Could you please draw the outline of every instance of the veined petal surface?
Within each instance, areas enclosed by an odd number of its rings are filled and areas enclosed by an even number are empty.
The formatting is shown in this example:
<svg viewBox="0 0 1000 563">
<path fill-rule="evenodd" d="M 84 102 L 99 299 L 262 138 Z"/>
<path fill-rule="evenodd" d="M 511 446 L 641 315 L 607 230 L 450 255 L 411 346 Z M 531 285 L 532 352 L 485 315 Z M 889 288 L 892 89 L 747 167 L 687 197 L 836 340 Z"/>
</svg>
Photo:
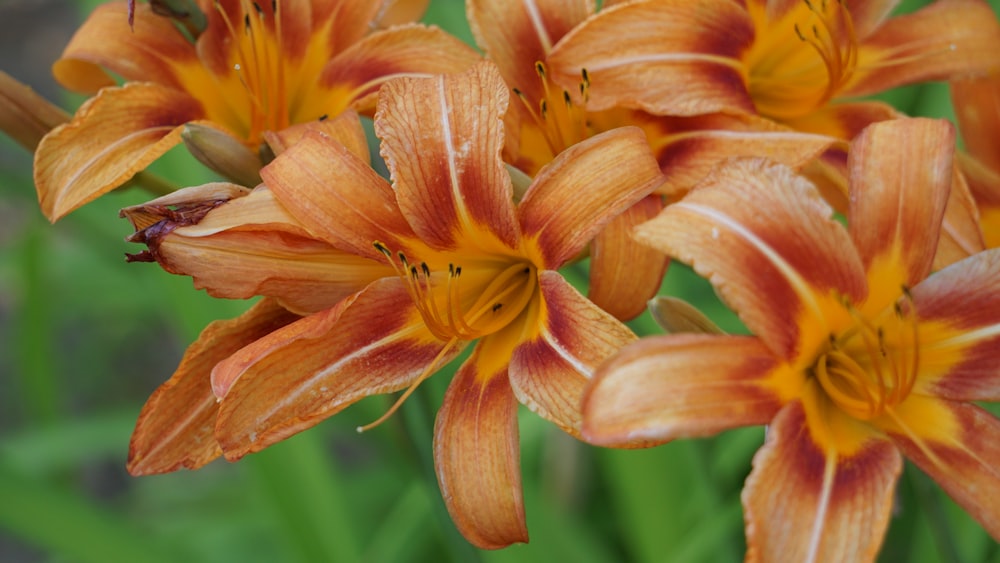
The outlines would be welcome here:
<svg viewBox="0 0 1000 563">
<path fill-rule="evenodd" d="M 692 115 L 716 112 L 754 113 L 754 105 L 746 90 L 745 73 L 740 57 L 750 47 L 754 37 L 753 23 L 743 6 L 731 0 L 664 0 L 655 2 L 633 2 L 605 9 L 571 32 L 556 45 L 549 58 L 549 64 L 557 81 L 567 86 L 578 84 L 582 69 L 586 69 L 591 79 L 589 110 L 600 110 L 621 106 L 644 110 L 657 115 Z"/>
<path fill-rule="evenodd" d="M 710 280 L 723 299 L 739 314 L 745 325 L 782 359 L 809 358 L 830 333 L 847 321 L 841 302 L 844 297 L 859 302 L 866 292 L 863 268 L 845 229 L 832 218 L 832 211 L 813 186 L 786 167 L 759 160 L 738 160 L 719 169 L 680 202 L 669 206 L 655 219 L 636 228 L 637 239 L 693 266 L 696 272 Z"/>
<path fill-rule="evenodd" d="M 870 561 L 877 555 L 888 524 L 896 481 L 902 468 L 902 457 L 890 441 L 874 437 L 860 442 L 856 452 L 842 455 L 833 448 L 823 448 L 812 439 L 802 401 L 786 405 L 768 427 L 767 441 L 754 457 L 753 468 L 742 493 L 747 529 L 747 561 Z"/>
<path fill-rule="evenodd" d="M 920 372 L 914 392 L 963 401 L 1000 401 L 1000 278 L 1000 249 L 992 249 L 978 254 L 936 273 L 912 289 L 913 300 L 920 323 Z"/>
<path fill-rule="evenodd" d="M 768 423 L 783 405 L 767 381 L 781 368 L 781 362 L 757 339 L 752 337 L 685 334 L 649 337 L 628 346 L 598 369 L 584 397 L 584 438 L 594 444 L 614 447 L 655 445 L 679 438 L 712 435 L 724 429 Z"/>
<path fill-rule="evenodd" d="M 42 139 L 35 154 L 34 179 L 43 213 L 53 222 L 79 207 L 120 186 L 180 141 L 181 125 L 203 117 L 202 107 L 197 101 L 182 92 L 151 83 L 132 83 L 123 87 L 105 89 L 82 106 L 70 121 L 54 129 Z"/>
<path fill-rule="evenodd" d="M 877 123 L 866 129 L 852 144 L 848 165 L 851 195 L 848 213 L 850 233 L 868 273 L 872 295 L 868 298 L 873 308 L 881 309 L 899 296 L 901 286 L 911 287 L 926 277 L 932 265 L 952 179 L 952 161 L 954 141 L 954 128 L 944 120 L 912 118 Z"/>
<path fill-rule="evenodd" d="M 257 451 L 314 425 L 364 397 L 394 391 L 407 386 L 423 375 L 446 346 L 426 330 L 406 288 L 396 277 L 376 281 L 355 296 L 348 298 L 329 310 L 306 317 L 249 345 L 216 366 L 212 374 L 213 391 L 222 399 L 216 429 L 216 437 L 229 461 Z M 460 351 L 462 346 L 452 346 L 439 361 L 443 364 Z"/>
<path fill-rule="evenodd" d="M 538 328 L 530 332 L 514 351 L 509 370 L 510 384 L 519 401 L 544 418 L 553 422 L 570 434 L 579 437 L 581 421 L 580 405 L 584 387 L 599 364 L 636 338 L 627 327 L 584 297 L 556 272 L 544 271 L 539 274 L 541 296 Z"/>
<path fill-rule="evenodd" d="M 504 137 L 501 117 L 507 108 L 509 93 L 495 66 L 483 62 L 463 74 L 422 79 L 400 79 L 383 88 L 375 123 L 376 133 L 383 141 L 382 152 L 392 176 L 400 210 L 422 241 L 438 250 L 456 250 L 463 241 L 481 240 L 481 250 L 502 252 L 519 248 L 520 233 L 514 212 L 512 184 L 501 159 Z"/>
<path fill-rule="evenodd" d="M 506 376 L 507 362 L 496 357 L 509 358 L 511 339 L 491 336 L 480 343 L 456 374 L 449 386 L 435 423 L 434 448 L 435 467 L 442 495 L 452 519 L 463 536 L 475 546 L 485 549 L 498 549 L 514 543 L 528 541 L 522 496 L 517 418 L 517 403 Z M 491 346 L 491 339 L 502 349 L 483 349 Z"/>
<path fill-rule="evenodd" d="M 525 237 L 537 239 L 545 268 L 555 270 L 579 254 L 600 230 L 617 215 L 651 193 L 662 181 L 662 175 L 641 129 L 634 127 L 623 127 L 597 135 L 570 147 L 558 155 L 555 160 L 538 173 L 517 209 L 517 213 Z"/>
<path fill-rule="evenodd" d="M 342 145 L 318 133 L 310 133 L 260 171 L 261 176 L 278 199 L 296 219 L 312 233 L 334 246 L 358 255 L 380 260 L 385 257 L 372 246 L 376 240 L 384 243 L 394 250 L 405 248 L 403 240 L 413 238 L 413 233 L 397 206 L 394 191 L 366 162 L 358 158 Z"/>
<path fill-rule="evenodd" d="M 263 300 L 241 316 L 231 320 L 216 321 L 208 325 L 198 338 L 186 351 L 175 373 L 149 397 L 140 414 L 130 442 L 127 469 L 131 475 L 144 475 L 170 472 L 182 468 L 195 469 L 220 456 L 222 452 L 214 437 L 215 420 L 218 410 L 218 402 L 211 389 L 210 372 L 215 365 L 242 347 L 299 318 L 269 300 Z"/>
</svg>

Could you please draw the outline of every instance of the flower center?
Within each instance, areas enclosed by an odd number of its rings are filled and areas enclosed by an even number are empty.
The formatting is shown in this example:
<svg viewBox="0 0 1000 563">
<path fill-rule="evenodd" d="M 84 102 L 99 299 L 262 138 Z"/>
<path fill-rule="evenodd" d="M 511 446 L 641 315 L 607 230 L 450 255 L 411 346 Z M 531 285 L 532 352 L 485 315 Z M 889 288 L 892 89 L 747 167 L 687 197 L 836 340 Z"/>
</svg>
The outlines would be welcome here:
<svg viewBox="0 0 1000 563">
<path fill-rule="evenodd" d="M 387 258 L 398 274 L 406 283 L 411 296 L 428 329 L 441 340 L 471 340 L 500 331 L 518 316 L 531 300 L 538 285 L 536 268 L 531 262 L 506 260 L 468 270 L 454 264 L 449 264 L 447 271 L 433 271 L 425 262 L 411 264 L 403 252 L 394 255 L 383 243 L 375 242 L 374 247 Z"/>
<path fill-rule="evenodd" d="M 829 343 L 811 369 L 827 396 L 843 411 L 859 420 L 871 420 L 904 401 L 914 386 L 919 370 L 919 345 L 916 313 L 909 292 L 904 288 L 903 297 L 895 304 L 885 323 L 876 324 L 864 318 L 850 305 L 846 305 L 855 321 L 854 325 L 839 336 L 831 334 Z"/>
<path fill-rule="evenodd" d="M 750 94 L 760 114 L 779 121 L 803 116 L 824 105 L 839 92 L 852 77 L 858 62 L 858 43 L 848 8 L 839 0 L 803 0 L 803 4 L 792 9 L 775 24 L 768 24 L 764 13 L 753 14 L 758 32 L 756 41 L 748 56 Z"/>
<path fill-rule="evenodd" d="M 291 125 L 286 60 L 283 54 L 283 40 L 281 20 L 277 0 L 270 1 L 270 11 L 263 8 L 256 2 L 240 0 L 238 14 L 229 14 L 217 0 L 213 5 L 218 12 L 229 33 L 232 51 L 230 57 L 232 68 L 241 86 L 241 94 L 227 93 L 231 98 L 227 100 L 234 115 L 226 123 L 235 122 L 237 132 L 245 136 L 249 148 L 256 149 L 263 141 L 263 132 L 268 131 L 279 131 Z"/>
<path fill-rule="evenodd" d="M 589 96 L 590 80 L 586 69 L 582 70 L 579 90 L 581 103 L 574 103 L 571 94 L 566 90 L 558 87 L 552 82 L 544 62 L 535 62 L 535 68 L 543 87 L 542 96 L 537 105 L 527 98 L 521 89 L 512 89 L 527 109 L 533 123 L 543 138 L 553 157 L 565 149 L 589 137 L 588 120 L 586 105 Z"/>
</svg>

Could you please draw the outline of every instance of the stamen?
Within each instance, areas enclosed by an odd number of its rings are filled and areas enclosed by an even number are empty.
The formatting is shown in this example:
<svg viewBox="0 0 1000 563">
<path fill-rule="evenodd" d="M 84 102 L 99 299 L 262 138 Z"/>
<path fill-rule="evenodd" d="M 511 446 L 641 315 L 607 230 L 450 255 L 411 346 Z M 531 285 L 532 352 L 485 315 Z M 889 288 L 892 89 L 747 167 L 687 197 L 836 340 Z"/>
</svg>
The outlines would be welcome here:
<svg viewBox="0 0 1000 563">
<path fill-rule="evenodd" d="M 362 433 L 378 426 L 384 422 L 395 413 L 398 409 L 412 394 L 420 384 L 436 372 L 446 354 L 457 344 L 458 338 L 451 338 L 432 361 L 400 396 L 382 416 L 370 423 L 356 428 L 357 433 Z"/>
</svg>

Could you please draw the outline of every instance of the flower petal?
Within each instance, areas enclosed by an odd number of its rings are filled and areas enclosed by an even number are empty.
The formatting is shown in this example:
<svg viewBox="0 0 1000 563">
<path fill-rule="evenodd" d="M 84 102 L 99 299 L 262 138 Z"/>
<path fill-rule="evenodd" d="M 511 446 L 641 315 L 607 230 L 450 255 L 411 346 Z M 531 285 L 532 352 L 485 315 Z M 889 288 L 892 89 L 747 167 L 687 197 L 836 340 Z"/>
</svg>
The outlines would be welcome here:
<svg viewBox="0 0 1000 563">
<path fill-rule="evenodd" d="M 786 167 L 759 160 L 735 160 L 718 170 L 680 202 L 667 207 L 657 218 L 636 228 L 636 239 L 692 265 L 699 274 L 710 279 L 722 298 L 737 312 L 748 328 L 781 358 L 790 359 L 799 354 L 810 355 L 840 323 L 846 322 L 840 299 L 860 300 L 865 294 L 864 272 L 846 231 L 832 218 L 832 210 L 819 196 L 813 186 Z"/>
<path fill-rule="evenodd" d="M 460 72 L 482 59 L 473 49 L 455 37 L 438 28 L 414 24 L 408 24 L 371 34 L 333 58 L 324 68 L 317 81 L 317 92 L 334 90 L 356 109 L 360 111 L 369 110 L 375 106 L 375 95 L 380 86 L 393 79 L 403 76 L 427 76 Z"/>
<path fill-rule="evenodd" d="M 478 346 L 472 356 L 465 362 L 449 385 L 435 423 L 434 450 L 435 467 L 441 492 L 449 512 L 457 528 L 470 543 L 482 549 L 498 549 L 514 543 L 528 541 L 521 486 L 517 416 L 517 403 L 506 378 L 506 361 L 499 362 Z"/>
<path fill-rule="evenodd" d="M 54 76 L 64 87 L 78 92 L 93 93 L 104 87 L 114 85 L 116 81 L 102 67 L 128 81 L 149 81 L 176 89 L 183 89 L 178 73 L 181 68 L 199 64 L 194 46 L 179 30 L 169 18 L 156 15 L 149 4 L 135 5 L 135 16 L 130 30 L 127 5 L 124 1 L 98 5 L 73 37 L 52 69 Z"/>
<path fill-rule="evenodd" d="M 147 83 L 132 83 L 120 88 L 106 88 L 81 107 L 71 121 L 56 128 L 42 139 L 35 154 L 34 178 L 42 211 L 53 222 L 79 207 L 124 184 L 134 175 L 179 142 L 183 124 L 202 117 L 202 109 L 199 103 L 182 92 Z"/>
<path fill-rule="evenodd" d="M 902 459 L 890 441 L 875 438 L 862 442 L 853 454 L 838 454 L 835 448 L 825 449 L 813 441 L 802 403 L 797 401 L 783 408 L 768 428 L 766 443 L 754 457 L 753 468 L 742 493 L 747 529 L 747 561 L 871 561 L 877 554 L 890 517 L 895 482 L 902 468 Z"/>
<path fill-rule="evenodd" d="M 651 153 L 644 133 L 637 127 L 623 127 L 597 135 L 570 147 L 558 155 L 554 161 L 540 171 L 518 207 L 518 215 L 525 237 L 537 239 L 546 269 L 557 269 L 579 254 L 600 230 L 616 216 L 648 195 L 662 182 L 662 174 Z"/>
<path fill-rule="evenodd" d="M 220 456 L 222 452 L 214 438 L 215 420 L 219 405 L 211 389 L 210 372 L 215 365 L 242 347 L 299 318 L 269 300 L 263 300 L 241 316 L 231 320 L 216 321 L 208 325 L 186 352 L 174 374 L 149 397 L 140 414 L 130 442 L 127 470 L 133 475 L 144 475 L 170 472 L 182 468 L 195 469 Z"/>
<path fill-rule="evenodd" d="M 754 33 L 752 22 L 743 6 L 731 0 L 665 0 L 657 2 L 635 2 L 603 10 L 563 38 L 551 52 L 549 64 L 557 81 L 568 87 L 578 83 L 582 68 L 586 69 L 590 77 L 588 110 L 600 110 L 618 106 L 642 109 L 657 115 L 692 115 L 722 111 L 741 113 L 755 113 L 754 106 L 745 86 L 745 71 L 739 57 L 753 43 Z"/>
<path fill-rule="evenodd" d="M 265 132 L 264 137 L 274 154 L 279 155 L 300 140 L 311 131 L 318 131 L 343 145 L 353 154 L 366 163 L 370 163 L 370 153 L 366 135 L 357 112 L 349 110 L 331 119 L 325 119 L 296 124 L 277 132 Z"/>
<path fill-rule="evenodd" d="M 850 204 L 848 212 L 850 233 L 868 273 L 870 290 L 869 303 L 876 309 L 885 307 L 899 296 L 901 286 L 911 287 L 926 277 L 930 270 L 938 242 L 940 227 L 953 177 L 952 160 L 954 141 L 954 129 L 947 121 L 914 118 L 894 120 L 873 124 L 852 142 L 848 165 L 849 170 Z"/>
<path fill-rule="evenodd" d="M 394 391 L 407 386 L 446 362 L 460 351 L 461 346 L 447 346 L 428 333 L 404 284 L 397 277 L 375 281 L 364 290 L 326 311 L 306 317 L 247 346 L 217 365 L 212 374 L 213 391 L 222 398 L 215 435 L 227 459 L 235 460 L 273 444 L 310 427 L 366 396 Z"/>
<path fill-rule="evenodd" d="M 853 139 L 872 123 L 907 117 L 890 105 L 882 102 L 872 101 L 860 102 L 839 102 L 826 105 L 799 117 L 785 119 L 784 123 L 795 130 L 829 136 L 848 141 Z"/>
<path fill-rule="evenodd" d="M 993 249 L 978 254 L 938 272 L 912 289 L 912 295 L 919 319 L 920 357 L 920 373 L 914 392 L 935 395 L 954 400 L 983 401 L 1000 401 L 1000 370 L 996 369 L 1000 361 L 1000 249 Z"/>
<path fill-rule="evenodd" d="M 386 85 L 381 92 L 375 126 L 377 135 L 383 140 L 382 151 L 393 180 L 400 208 L 415 232 L 429 245 L 437 249 L 456 249 L 462 240 L 477 237 L 472 233 L 482 233 L 490 241 L 483 244 L 518 248 L 520 234 L 514 213 L 512 184 L 499 155 L 505 141 L 501 118 L 506 110 L 509 97 L 506 87 L 495 66 L 483 62 L 464 74 L 424 79 L 401 79 Z"/>
<path fill-rule="evenodd" d="M 1000 494 L 1000 420 L 976 405 L 934 399 L 912 395 L 896 410 L 897 427 L 885 429 L 905 455 L 930 476 L 964 509 L 979 522 L 994 539 L 1000 541 L 1000 505 L 996 501 Z"/>
<path fill-rule="evenodd" d="M 594 2 L 589 0 L 472 0 L 467 3 L 467 13 L 469 24 L 478 44 L 498 67 L 507 84 L 523 92 L 528 100 L 537 100 L 542 98 L 542 85 L 534 67 L 537 61 L 544 61 L 554 45 L 567 33 L 594 12 Z"/>
<path fill-rule="evenodd" d="M 666 195 L 681 195 L 705 178 L 713 167 L 732 157 L 762 157 L 798 169 L 838 142 L 838 138 L 793 130 L 766 119 L 753 116 L 730 116 L 722 114 L 672 119 L 671 132 L 650 139 L 658 160 L 667 180 L 658 191 Z"/>
<path fill-rule="evenodd" d="M 992 76 L 955 80 L 950 83 L 952 102 L 966 149 L 970 154 L 992 170 L 1000 170 L 1000 152 L 995 149 L 1000 130 L 1000 73 Z"/>
<path fill-rule="evenodd" d="M 1000 60 L 995 55 L 1000 49 L 1000 28 L 996 15 L 988 4 L 979 0 L 950 0 L 930 4 L 916 12 L 891 18 L 860 43 L 858 51 L 858 65 L 851 82 L 842 95 L 857 96 L 875 93 L 906 84 L 974 75 L 984 75 L 1000 71 Z"/>
<path fill-rule="evenodd" d="M 942 221 L 940 235 L 931 270 L 938 270 L 979 252 L 987 248 L 984 232 L 985 225 L 980 226 L 980 211 L 972 194 L 969 182 L 962 169 L 961 161 L 956 159 L 951 186 Z"/>
<path fill-rule="evenodd" d="M 373 242 L 380 241 L 395 251 L 404 248 L 403 239 L 412 238 L 413 233 L 397 206 L 392 188 L 364 161 L 358 158 L 342 145 L 319 133 L 309 133 L 261 170 L 261 176 L 287 210 L 311 232 L 337 248 L 341 248 L 358 255 L 380 260 L 385 257 L 373 247 Z"/>
<path fill-rule="evenodd" d="M 583 435 L 586 440 L 597 445 L 619 447 L 649 446 L 684 437 L 708 436 L 729 428 L 765 424 L 771 420 L 781 407 L 780 397 L 767 383 L 779 368 L 779 361 L 758 339 L 749 337 L 683 334 L 645 338 L 628 346 L 598 369 L 583 399 L 584 420 Z"/>
<path fill-rule="evenodd" d="M 590 279 L 588 298 L 600 307 L 620 320 L 626 321 L 635 318 L 645 310 L 647 301 L 659 291 L 669 260 L 663 253 L 636 242 L 631 235 L 633 227 L 654 217 L 663 209 L 662 197 L 651 194 L 630 207 L 607 224 L 595 238 L 591 246 Z"/>
<path fill-rule="evenodd" d="M 509 372 L 511 386 L 519 401 L 544 418 L 553 422 L 572 435 L 579 437 L 581 421 L 580 405 L 585 384 L 599 364 L 636 338 L 628 328 L 585 298 L 556 272 L 544 271 L 539 276 L 542 297 L 539 324 L 514 351 Z"/>
</svg>

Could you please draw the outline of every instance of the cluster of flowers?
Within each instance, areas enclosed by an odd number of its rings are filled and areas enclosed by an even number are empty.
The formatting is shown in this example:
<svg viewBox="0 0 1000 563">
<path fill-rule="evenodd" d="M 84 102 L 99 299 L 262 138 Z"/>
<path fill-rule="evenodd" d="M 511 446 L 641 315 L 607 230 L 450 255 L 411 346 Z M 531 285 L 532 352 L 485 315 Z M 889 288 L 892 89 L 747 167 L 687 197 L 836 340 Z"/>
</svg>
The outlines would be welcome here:
<svg viewBox="0 0 1000 563">
<path fill-rule="evenodd" d="M 150 4 L 109 3 L 93 12 L 53 68 L 61 84 L 94 95 L 70 118 L 4 81 L 3 128 L 35 150 L 35 179 L 42 211 L 53 220 L 126 183 L 160 187 L 143 168 L 181 141 L 204 164 L 230 180 L 177 190 L 123 211 L 147 249 L 129 259 L 154 262 L 220 298 L 264 297 L 244 315 L 210 324 L 142 410 L 130 447 L 129 471 L 142 475 L 198 467 L 222 455 L 233 461 L 306 429 L 366 396 L 403 390 L 400 401 L 473 342 L 475 346 L 449 385 L 434 427 L 434 457 L 442 495 L 459 530 L 475 545 L 492 549 L 527 540 L 519 471 L 518 402 L 582 441 L 613 447 L 643 447 L 747 425 L 769 425 L 743 492 L 749 557 L 765 560 L 871 560 L 882 543 L 904 454 L 930 475 L 996 539 L 1000 532 L 1000 421 L 972 402 L 1000 400 L 1000 249 L 1000 99 L 1000 24 L 981 0 L 940 0 L 914 13 L 890 17 L 894 0 L 606 0 L 598 12 L 592 0 L 467 0 L 467 15 L 482 54 L 438 29 L 415 24 L 428 2 L 400 0 L 151 0 Z M 651 302 L 669 334 L 639 339 L 625 326 L 658 291 L 669 258 L 690 264 L 740 317 L 753 336 L 725 335 L 700 313 L 667 297 Z M 948 121 L 906 117 L 886 104 L 857 97 L 925 80 L 949 80 L 968 153 L 956 152 L 956 133 Z M 391 182 L 374 171 L 360 116 L 371 116 Z M 589 258 L 590 286 L 586 298 L 561 276 L 560 267 Z"/>
</svg>

